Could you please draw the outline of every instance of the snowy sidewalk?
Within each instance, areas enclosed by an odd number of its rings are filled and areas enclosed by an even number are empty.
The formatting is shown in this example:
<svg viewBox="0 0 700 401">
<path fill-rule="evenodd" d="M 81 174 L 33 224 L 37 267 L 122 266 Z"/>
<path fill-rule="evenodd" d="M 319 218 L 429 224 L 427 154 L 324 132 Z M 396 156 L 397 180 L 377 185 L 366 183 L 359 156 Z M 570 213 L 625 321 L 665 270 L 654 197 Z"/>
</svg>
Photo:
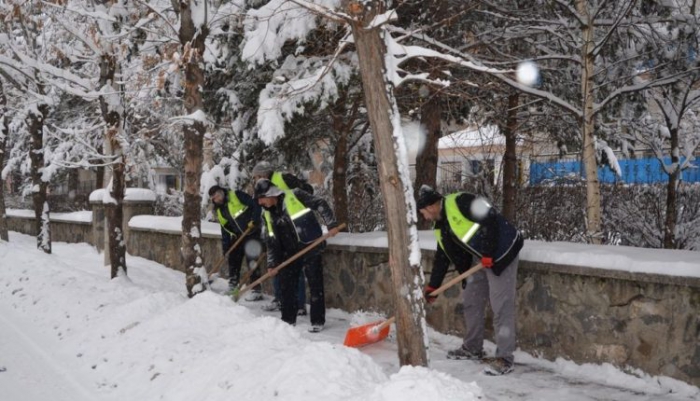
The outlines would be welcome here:
<svg viewBox="0 0 700 401">
<path fill-rule="evenodd" d="M 515 352 L 516 364 L 514 372 L 506 376 L 496 377 L 486 375 L 482 372 L 485 364 L 473 361 L 458 361 L 445 359 L 447 351 L 461 346 L 461 339 L 436 332 L 430 329 L 430 350 L 431 368 L 450 375 L 466 382 L 475 382 L 482 388 L 488 399 L 497 400 L 565 400 L 583 401 L 590 400 L 611 401 L 700 400 L 700 389 L 669 378 L 660 377 L 652 378 L 641 372 L 637 372 L 641 377 L 624 373 L 611 365 L 580 365 L 564 360 L 553 362 L 536 358 L 524 352 Z M 347 313 L 337 310 L 329 310 L 327 328 L 320 334 L 305 333 L 309 325 L 308 317 L 300 317 L 297 322 L 298 329 L 305 338 L 314 341 L 324 341 L 341 344 L 352 319 Z M 387 341 L 365 347 L 360 351 L 370 356 L 388 373 L 399 371 L 398 352 L 393 328 Z M 279 317 L 277 313 L 260 311 L 259 305 L 265 302 L 244 302 L 240 302 L 259 315 Z M 487 352 L 495 353 L 495 344 L 487 342 Z M 222 282 L 218 288 L 222 290 L 225 283 Z"/>
<path fill-rule="evenodd" d="M 326 330 L 318 334 L 307 333 L 308 317 L 300 317 L 296 328 L 280 322 L 278 314 L 261 311 L 262 302 L 236 304 L 224 296 L 208 293 L 189 299 L 185 296 L 184 275 L 142 258 L 128 257 L 129 276 L 110 281 L 108 268 L 103 266 L 103 256 L 87 245 L 55 243 L 52 256 L 36 250 L 34 238 L 12 232 L 10 243 L 0 243 L 0 396 L 3 401 L 122 400 L 240 400 L 318 401 L 493 400 L 700 400 L 700 389 L 669 378 L 626 374 L 608 365 L 577 365 L 566 361 L 549 362 L 518 351 L 515 371 L 506 377 L 486 377 L 479 362 L 445 360 L 446 351 L 460 345 L 459 338 L 430 332 L 431 369 L 399 366 L 394 338 L 357 350 L 341 346 L 346 331 L 354 322 L 367 317 L 329 309 Z M 215 282 L 215 289 L 224 290 L 224 280 Z"/>
</svg>

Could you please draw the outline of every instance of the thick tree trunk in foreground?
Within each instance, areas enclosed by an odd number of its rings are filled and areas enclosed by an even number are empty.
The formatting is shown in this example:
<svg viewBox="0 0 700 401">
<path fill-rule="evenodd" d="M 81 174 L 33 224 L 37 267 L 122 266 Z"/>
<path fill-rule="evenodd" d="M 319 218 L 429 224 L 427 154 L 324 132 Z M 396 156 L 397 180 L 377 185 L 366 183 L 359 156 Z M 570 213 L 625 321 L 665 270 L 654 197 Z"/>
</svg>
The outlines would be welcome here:
<svg viewBox="0 0 700 401">
<path fill-rule="evenodd" d="M 202 120 L 204 116 L 201 90 L 204 86 L 204 73 L 202 69 L 203 64 L 204 44 L 207 34 L 206 28 L 195 27 L 192 17 L 192 0 L 180 0 L 181 15 L 181 25 L 179 35 L 183 50 L 184 71 L 185 83 L 184 105 L 187 113 L 194 118 L 183 127 L 185 155 L 184 166 L 184 200 L 181 243 L 183 267 L 186 274 L 186 286 L 188 294 L 191 297 L 204 290 L 201 282 L 201 278 L 204 272 L 204 264 L 201 249 L 201 201 L 200 186 L 202 170 L 204 137 L 206 128 Z"/>
<path fill-rule="evenodd" d="M 427 366 L 427 351 L 425 312 L 422 291 L 423 278 L 419 258 L 411 258 L 411 244 L 416 241 L 416 210 L 409 210 L 409 201 L 405 198 L 412 195 L 411 184 L 406 161 L 405 171 L 400 171 L 396 149 L 400 146 L 406 147 L 402 138 L 397 138 L 395 131 L 401 129 L 393 125 L 399 123 L 398 111 L 393 92 L 393 84 L 387 80 L 385 64 L 386 46 L 380 29 L 366 29 L 365 27 L 372 18 L 386 9 L 383 0 L 365 3 L 366 9 L 358 10 L 358 3 L 350 3 L 356 9 L 348 11 L 359 18 L 351 23 L 357 51 L 365 98 L 377 156 L 380 181 L 387 221 L 389 246 L 389 261 L 395 293 L 394 297 L 400 365 L 414 365 Z"/>
</svg>

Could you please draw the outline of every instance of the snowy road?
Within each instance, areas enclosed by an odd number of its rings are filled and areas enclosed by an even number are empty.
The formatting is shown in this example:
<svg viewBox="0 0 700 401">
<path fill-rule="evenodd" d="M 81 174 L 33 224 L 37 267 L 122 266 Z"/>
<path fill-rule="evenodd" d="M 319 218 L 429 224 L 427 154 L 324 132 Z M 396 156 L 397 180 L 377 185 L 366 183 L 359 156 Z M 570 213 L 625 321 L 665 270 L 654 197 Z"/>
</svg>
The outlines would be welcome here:
<svg viewBox="0 0 700 401">
<path fill-rule="evenodd" d="M 40 333 L 37 327 L 26 321 L 14 311 L 0 303 L 0 361 L 0 377 L 1 400 L 42 401 L 94 401 L 98 398 L 76 380 L 61 358 L 52 354 L 52 344 L 57 341 L 53 338 L 48 338 Z"/>
</svg>

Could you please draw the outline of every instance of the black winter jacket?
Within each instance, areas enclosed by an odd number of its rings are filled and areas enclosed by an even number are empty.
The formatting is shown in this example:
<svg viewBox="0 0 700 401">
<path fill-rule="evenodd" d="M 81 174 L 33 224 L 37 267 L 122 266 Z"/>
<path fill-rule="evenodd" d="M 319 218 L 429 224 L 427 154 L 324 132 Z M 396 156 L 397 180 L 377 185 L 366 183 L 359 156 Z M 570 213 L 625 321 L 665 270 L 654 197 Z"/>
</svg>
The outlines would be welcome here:
<svg viewBox="0 0 700 401">
<path fill-rule="evenodd" d="M 440 220 L 435 222 L 434 229 L 441 230 L 443 249 L 438 245 L 430 280 L 430 286 L 436 288 L 441 285 L 450 263 L 455 264 L 456 269 L 461 273 L 467 270 L 472 264 L 475 257 L 477 262 L 483 257 L 492 257 L 494 264 L 492 271 L 498 276 L 515 258 L 522 248 L 524 242 L 520 232 L 493 207 L 490 208 L 488 214 L 481 219 L 474 216 L 471 211 L 472 203 L 476 198 L 473 194 L 462 193 L 456 199 L 457 207 L 464 217 L 481 225 L 481 227 L 475 236 L 469 242 L 469 248 L 462 243 L 451 230 L 447 217 L 444 199 Z"/>
<path fill-rule="evenodd" d="M 302 223 L 295 226 L 286 210 L 284 198 L 287 195 L 283 194 L 278 197 L 277 205 L 269 210 L 273 228 L 274 236 L 270 236 L 263 221 L 264 235 L 267 251 L 267 267 L 271 268 L 278 265 L 301 250 L 312 241 L 322 236 L 322 230 L 317 218 L 310 213 L 308 219 L 304 219 Z M 297 199 L 308 208 L 318 213 L 329 228 L 335 227 L 337 223 L 332 209 L 327 202 L 323 199 L 297 188 L 292 190 Z M 307 256 L 316 255 L 326 247 L 324 242 L 305 255 Z M 311 241 L 301 242 L 299 238 L 311 238 Z"/>
</svg>

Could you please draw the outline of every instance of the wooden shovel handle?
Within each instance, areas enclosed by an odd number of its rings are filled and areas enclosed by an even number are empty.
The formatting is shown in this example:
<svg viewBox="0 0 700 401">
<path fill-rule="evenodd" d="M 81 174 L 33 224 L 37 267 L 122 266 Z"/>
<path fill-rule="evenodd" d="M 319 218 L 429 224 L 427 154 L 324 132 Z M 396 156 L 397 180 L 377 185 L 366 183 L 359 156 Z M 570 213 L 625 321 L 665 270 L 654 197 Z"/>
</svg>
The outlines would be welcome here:
<svg viewBox="0 0 700 401">
<path fill-rule="evenodd" d="M 457 283 L 460 282 L 470 276 L 483 269 L 483 265 L 480 263 L 463 273 L 455 277 L 427 295 L 432 296 L 436 296 L 442 293 Z"/>
<path fill-rule="evenodd" d="M 393 316 L 391 317 L 380 324 L 372 328 L 373 331 L 380 332 L 385 328 L 388 326 L 389 326 L 397 319 L 395 318 L 397 317 Z"/>
<path fill-rule="evenodd" d="M 457 283 L 479 271 L 483 269 L 483 265 L 480 263 L 463 273 L 457 276 L 429 294 L 431 296 L 436 296 L 442 293 Z M 379 332 L 386 327 L 392 324 L 397 319 L 394 315 L 380 324 L 372 328 L 373 331 Z"/>
<path fill-rule="evenodd" d="M 332 230 L 320 237 L 300 251 L 273 269 L 270 270 L 258 279 L 240 291 L 238 295 L 238 299 L 243 294 L 252 288 L 263 282 L 269 278 L 277 274 L 282 268 L 286 267 L 293 262 L 320 244 L 328 238 L 335 235 L 347 225 L 345 223 L 341 223 Z"/>
<path fill-rule="evenodd" d="M 257 258 L 253 267 L 248 270 L 241 279 L 239 284 L 240 286 L 245 285 L 245 284 L 249 279 L 253 272 L 260 266 L 262 261 L 265 257 L 266 256 L 266 252 L 262 252 L 258 258 Z"/>
<path fill-rule="evenodd" d="M 209 279 L 210 277 L 218 272 L 230 253 L 239 246 L 239 245 L 243 240 L 255 227 L 255 226 L 251 224 L 246 229 L 230 247 L 216 265 L 208 275 Z"/>
</svg>

